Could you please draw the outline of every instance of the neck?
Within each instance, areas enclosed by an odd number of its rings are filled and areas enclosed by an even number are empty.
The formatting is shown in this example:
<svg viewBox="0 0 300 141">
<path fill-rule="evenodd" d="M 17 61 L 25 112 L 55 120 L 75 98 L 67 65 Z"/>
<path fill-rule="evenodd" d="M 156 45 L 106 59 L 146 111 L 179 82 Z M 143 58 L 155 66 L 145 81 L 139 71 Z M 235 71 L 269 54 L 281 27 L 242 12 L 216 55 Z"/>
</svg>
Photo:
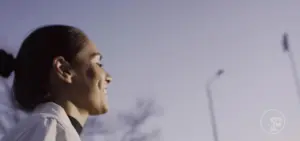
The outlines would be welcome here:
<svg viewBox="0 0 300 141">
<path fill-rule="evenodd" d="M 58 100 L 54 102 L 56 103 L 62 107 L 64 109 L 68 116 L 73 116 L 71 117 L 75 118 L 83 127 L 86 122 L 89 115 L 87 111 L 81 109 L 74 105 L 71 101 L 65 100 Z"/>
</svg>

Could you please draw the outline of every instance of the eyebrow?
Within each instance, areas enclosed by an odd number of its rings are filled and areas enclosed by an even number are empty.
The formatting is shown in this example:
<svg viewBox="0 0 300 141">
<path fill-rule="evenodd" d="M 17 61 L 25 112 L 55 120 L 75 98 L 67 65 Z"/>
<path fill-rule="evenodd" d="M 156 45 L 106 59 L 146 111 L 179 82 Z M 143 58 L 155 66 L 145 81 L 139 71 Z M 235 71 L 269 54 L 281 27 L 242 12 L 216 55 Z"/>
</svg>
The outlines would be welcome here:
<svg viewBox="0 0 300 141">
<path fill-rule="evenodd" d="M 103 58 L 103 56 L 98 52 L 94 52 L 96 53 L 93 53 L 90 55 L 91 57 L 92 58 L 96 56 L 100 56 L 100 60 L 104 59 Z"/>
</svg>

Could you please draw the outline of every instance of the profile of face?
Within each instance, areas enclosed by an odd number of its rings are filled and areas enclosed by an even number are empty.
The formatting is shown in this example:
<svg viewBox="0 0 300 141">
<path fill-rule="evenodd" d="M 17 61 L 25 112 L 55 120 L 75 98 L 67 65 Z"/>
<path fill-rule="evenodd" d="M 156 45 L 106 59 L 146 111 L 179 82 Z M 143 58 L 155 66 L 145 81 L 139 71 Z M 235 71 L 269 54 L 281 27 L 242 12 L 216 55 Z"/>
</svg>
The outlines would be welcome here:
<svg viewBox="0 0 300 141">
<path fill-rule="evenodd" d="M 112 79 L 111 77 L 104 69 L 101 62 L 102 57 L 101 53 L 97 50 L 96 46 L 89 40 L 84 47 L 77 53 L 75 58 L 71 63 L 67 63 L 68 65 L 67 67 L 60 67 L 64 65 L 63 61 L 57 58 L 55 65 L 62 70 L 57 72 L 65 72 L 64 68 L 70 73 L 61 73 L 60 78 L 67 82 L 65 86 L 67 92 L 63 94 L 63 97 L 73 102 L 79 108 L 87 111 L 91 115 L 97 115 L 106 113 L 108 111 L 107 92 L 107 88 Z"/>
</svg>

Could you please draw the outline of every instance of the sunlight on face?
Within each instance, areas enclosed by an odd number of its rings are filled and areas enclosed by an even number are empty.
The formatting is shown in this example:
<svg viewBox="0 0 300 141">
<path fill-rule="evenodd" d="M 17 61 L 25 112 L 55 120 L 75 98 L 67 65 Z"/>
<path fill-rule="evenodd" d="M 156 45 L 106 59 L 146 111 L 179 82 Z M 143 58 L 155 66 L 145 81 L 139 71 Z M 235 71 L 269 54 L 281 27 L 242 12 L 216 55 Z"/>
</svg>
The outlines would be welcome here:
<svg viewBox="0 0 300 141">
<path fill-rule="evenodd" d="M 101 62 L 102 58 L 102 55 L 99 53 L 96 53 L 92 54 L 91 62 L 94 63 L 95 63 L 102 66 Z"/>
</svg>

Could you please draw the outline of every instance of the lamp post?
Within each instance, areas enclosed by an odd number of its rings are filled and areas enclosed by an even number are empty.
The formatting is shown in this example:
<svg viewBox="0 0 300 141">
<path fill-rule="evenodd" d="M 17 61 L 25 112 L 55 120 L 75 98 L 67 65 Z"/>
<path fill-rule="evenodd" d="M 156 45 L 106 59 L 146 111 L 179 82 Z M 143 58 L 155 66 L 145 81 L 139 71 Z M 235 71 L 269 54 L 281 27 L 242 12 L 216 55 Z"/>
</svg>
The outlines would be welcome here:
<svg viewBox="0 0 300 141">
<path fill-rule="evenodd" d="M 283 45 L 283 50 L 286 54 L 287 53 L 288 56 L 291 64 L 291 68 L 293 75 L 296 88 L 299 100 L 300 100 L 300 85 L 299 78 L 297 73 L 298 73 L 296 64 L 292 50 L 290 48 L 288 39 L 288 35 L 289 34 L 285 33 L 283 34 L 282 47 Z"/>
<path fill-rule="evenodd" d="M 217 129 L 215 114 L 214 112 L 213 101 L 211 89 L 211 86 L 215 80 L 217 80 L 224 72 L 225 71 L 221 69 L 216 72 L 216 73 L 212 78 L 208 79 L 208 80 L 206 84 L 206 92 L 208 100 L 208 106 L 210 114 L 210 118 L 212 129 L 213 137 L 214 141 L 219 141 Z"/>
</svg>

